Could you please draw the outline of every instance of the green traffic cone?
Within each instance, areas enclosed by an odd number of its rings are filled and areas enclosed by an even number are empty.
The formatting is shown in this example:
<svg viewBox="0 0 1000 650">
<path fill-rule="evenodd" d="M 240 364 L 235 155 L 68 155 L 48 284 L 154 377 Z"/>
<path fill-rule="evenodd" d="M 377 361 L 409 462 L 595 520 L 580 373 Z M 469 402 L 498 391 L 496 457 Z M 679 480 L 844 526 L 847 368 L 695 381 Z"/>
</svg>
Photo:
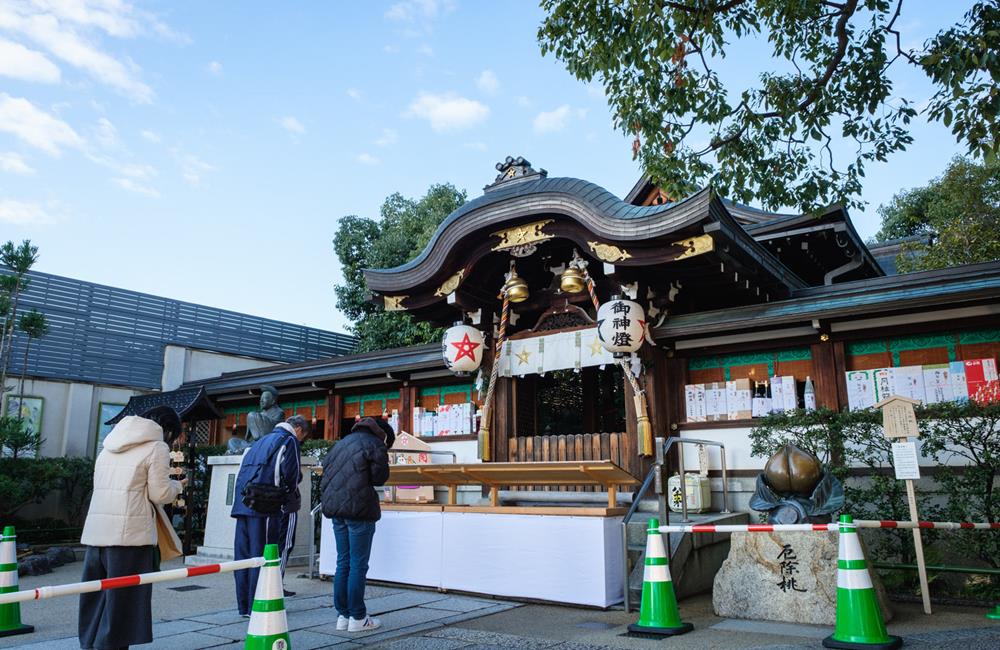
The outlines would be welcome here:
<svg viewBox="0 0 1000 650">
<path fill-rule="evenodd" d="M 1000 620 L 1000 604 L 998 604 L 995 610 L 986 614 L 987 618 L 995 620 Z"/>
<path fill-rule="evenodd" d="M 245 650 L 291 650 L 287 619 L 283 599 L 283 588 L 278 547 L 274 544 L 267 544 L 264 549 L 265 564 L 260 569 L 247 635 L 244 646 Z"/>
<path fill-rule="evenodd" d="M 646 637 L 674 636 L 690 632 L 694 625 L 681 621 L 669 571 L 668 561 L 659 527 L 659 520 L 654 518 L 649 520 L 646 549 L 640 614 L 638 622 L 627 627 L 630 635 Z"/>
<path fill-rule="evenodd" d="M 0 544 L 0 593 L 18 592 L 18 566 L 16 552 L 16 541 L 15 528 L 7 525 L 4 529 Z M 0 637 L 30 633 L 34 631 L 34 626 L 22 624 L 20 616 L 20 603 L 0 605 Z"/>
<path fill-rule="evenodd" d="M 891 650 L 902 646 L 902 638 L 888 635 L 856 530 L 851 515 L 840 515 L 840 525 L 836 617 L 834 633 L 822 641 L 823 647 L 839 649 L 858 649 Z"/>
</svg>

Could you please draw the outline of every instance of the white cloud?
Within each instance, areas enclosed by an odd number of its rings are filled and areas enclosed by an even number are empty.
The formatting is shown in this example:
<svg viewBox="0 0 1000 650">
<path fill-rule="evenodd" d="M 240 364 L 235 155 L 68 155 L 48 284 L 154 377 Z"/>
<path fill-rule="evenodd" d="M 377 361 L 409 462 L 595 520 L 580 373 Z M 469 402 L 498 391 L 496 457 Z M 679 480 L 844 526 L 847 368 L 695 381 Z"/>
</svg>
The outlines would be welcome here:
<svg viewBox="0 0 1000 650">
<path fill-rule="evenodd" d="M 160 198 L 160 193 L 154 188 L 137 182 L 129 178 L 113 178 L 112 181 L 125 190 L 153 198 Z"/>
<path fill-rule="evenodd" d="M 31 3 L 0 3 L 0 29 L 31 40 L 59 59 L 82 70 L 95 79 L 122 92 L 138 103 L 150 103 L 154 95 L 153 90 L 139 79 L 139 67 L 127 57 L 117 58 L 102 50 L 94 32 L 102 32 L 117 38 L 131 38 L 150 31 L 163 36 L 171 36 L 170 29 L 150 14 L 135 10 L 133 6 L 124 0 L 81 0 L 74 2 L 59 0 L 35 0 Z"/>
<path fill-rule="evenodd" d="M 6 172 L 25 175 L 34 174 L 36 170 L 28 165 L 18 153 L 12 152 L 0 152 L 0 170 Z"/>
<path fill-rule="evenodd" d="M 427 120 L 433 130 L 439 132 L 456 131 L 466 129 L 484 121 L 489 117 L 490 109 L 482 103 L 449 93 L 440 95 L 428 93 L 420 93 L 416 99 L 411 103 L 405 115 L 412 116 Z"/>
<path fill-rule="evenodd" d="M 384 128 L 382 134 L 375 142 L 376 145 L 380 147 L 386 147 L 396 143 L 398 139 L 397 132 L 392 129 Z"/>
<path fill-rule="evenodd" d="M 454 0 L 404 0 L 393 5 L 384 13 L 385 18 L 393 21 L 404 22 L 411 22 L 423 19 L 432 19 L 441 14 L 451 11 L 454 7 Z"/>
<path fill-rule="evenodd" d="M 519 107 L 526 108 L 530 107 L 532 104 L 531 100 L 525 96 L 518 96 L 515 101 Z"/>
<path fill-rule="evenodd" d="M 486 143 L 479 141 L 474 141 L 470 142 L 466 142 L 463 146 L 467 148 L 482 151 L 486 151 L 488 147 L 487 147 Z"/>
<path fill-rule="evenodd" d="M 38 108 L 27 99 L 11 97 L 5 93 L 0 93 L 0 131 L 11 133 L 23 141 L 54 156 L 59 156 L 63 147 L 80 147 L 83 143 L 82 138 L 65 122 L 54 117 Z"/>
<path fill-rule="evenodd" d="M 432 47 L 425 43 L 421 45 L 417 48 L 417 53 L 427 56 L 433 56 L 434 52 Z"/>
<path fill-rule="evenodd" d="M 476 81 L 477 87 L 483 92 L 487 94 L 495 94 L 499 88 L 499 81 L 494 72 L 490 68 L 482 71 Z"/>
<path fill-rule="evenodd" d="M 31 82 L 48 83 L 58 83 L 62 77 L 59 68 L 41 53 L 30 49 L 20 44 L 0 38 L 0 75 Z"/>
<path fill-rule="evenodd" d="M 435 23 L 440 17 L 454 9 L 455 5 L 454 0 L 404 0 L 393 5 L 383 14 L 386 19 L 400 25 L 400 33 L 406 37 L 415 38 L 425 36 L 433 32 Z"/>
<path fill-rule="evenodd" d="M 181 169 L 182 176 L 186 182 L 193 186 L 200 186 L 204 172 L 216 171 L 216 167 L 202 160 L 195 155 L 183 151 L 177 148 L 170 150 Z"/>
<path fill-rule="evenodd" d="M 540 134 L 561 131 L 575 118 L 581 120 L 586 116 L 586 109 L 573 109 L 567 105 L 563 105 L 553 110 L 546 112 L 541 112 L 534 118 L 533 125 L 535 133 Z"/>
<path fill-rule="evenodd" d="M 153 131 L 149 130 L 141 130 L 141 136 L 147 141 L 158 145 L 161 141 L 161 136 L 157 133 Z"/>
<path fill-rule="evenodd" d="M 362 153 L 357 156 L 358 162 L 368 165 L 377 165 L 380 161 L 380 159 L 368 153 Z"/>
<path fill-rule="evenodd" d="M 220 76 L 223 71 L 223 67 L 221 63 L 217 61 L 211 61 L 206 67 L 207 72 L 215 76 Z"/>
<path fill-rule="evenodd" d="M 289 132 L 295 134 L 304 134 L 306 130 L 302 123 L 293 116 L 286 116 L 279 119 L 278 123 L 283 128 Z"/>
<path fill-rule="evenodd" d="M 383 51 L 388 54 L 395 54 L 399 52 L 399 48 L 396 46 L 390 45 L 386 45 L 383 47 Z"/>
<path fill-rule="evenodd" d="M 0 199 L 0 222 L 17 226 L 37 226 L 51 223 L 54 219 L 42 206 L 36 203 L 19 201 L 11 199 Z"/>
<path fill-rule="evenodd" d="M 347 96 L 356 101 L 360 101 L 362 97 L 362 93 L 359 89 L 355 88 L 348 88 L 346 91 Z"/>
<path fill-rule="evenodd" d="M 106 118 L 102 117 L 98 119 L 98 124 L 94 132 L 94 138 L 96 142 L 106 149 L 117 149 L 121 147 L 121 142 L 116 127 Z"/>
</svg>

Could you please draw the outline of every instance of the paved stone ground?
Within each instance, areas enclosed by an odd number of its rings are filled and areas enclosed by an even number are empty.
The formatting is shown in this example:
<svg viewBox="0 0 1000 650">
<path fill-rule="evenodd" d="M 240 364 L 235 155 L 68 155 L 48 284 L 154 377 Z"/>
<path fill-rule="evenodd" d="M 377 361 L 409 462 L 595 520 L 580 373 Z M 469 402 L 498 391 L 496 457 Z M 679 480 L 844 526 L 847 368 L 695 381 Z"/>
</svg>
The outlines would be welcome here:
<svg viewBox="0 0 1000 650">
<path fill-rule="evenodd" d="M 636 650 L 669 646 L 693 650 L 727 649 L 798 650 L 821 647 L 818 642 L 832 631 L 828 628 L 719 619 L 713 615 L 708 595 L 687 599 L 680 603 L 682 617 L 696 626 L 692 633 L 665 641 L 623 637 L 627 625 L 635 621 L 636 613 L 508 602 L 492 599 L 407 589 L 394 586 L 369 586 L 366 596 L 370 611 L 381 618 L 385 627 L 375 632 L 360 634 L 336 632 L 330 582 L 297 577 L 290 571 L 285 584 L 298 595 L 285 599 L 294 650 L 331 647 L 339 649 L 362 648 L 397 650 L 487 650 L 505 648 L 561 650 Z M 192 650 L 202 648 L 241 648 L 248 623 L 234 612 L 232 576 L 218 575 L 154 586 L 154 644 L 139 647 L 160 650 Z M 896 616 L 888 631 L 903 636 L 907 647 L 949 650 L 1000 649 L 1000 625 L 985 618 L 985 610 L 953 607 L 936 607 L 934 616 L 923 616 L 919 604 L 895 604 Z M 38 628 L 33 635 L 0 638 L 0 647 L 63 650 L 78 649 L 76 634 L 77 598 L 59 598 L 22 605 L 22 619 Z M 82 564 L 76 563 L 61 568 L 51 575 L 21 579 L 21 588 L 77 581 Z M 200 587 L 179 592 L 170 588 L 183 585 Z"/>
</svg>

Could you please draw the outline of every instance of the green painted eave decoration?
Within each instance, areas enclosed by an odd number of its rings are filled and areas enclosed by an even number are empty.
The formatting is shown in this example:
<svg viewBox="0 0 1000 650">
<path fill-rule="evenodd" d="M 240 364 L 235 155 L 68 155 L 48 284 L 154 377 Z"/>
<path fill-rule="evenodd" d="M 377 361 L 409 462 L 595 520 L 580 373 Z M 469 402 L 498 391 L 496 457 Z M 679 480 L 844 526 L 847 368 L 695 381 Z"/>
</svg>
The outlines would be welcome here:
<svg viewBox="0 0 1000 650">
<path fill-rule="evenodd" d="M 472 395 L 474 388 L 473 384 L 463 384 L 421 388 L 419 392 L 419 397 L 437 397 L 439 404 L 444 404 L 444 396 L 452 394 L 464 394 L 467 401 L 472 401 Z"/>
<path fill-rule="evenodd" d="M 731 379 L 730 371 L 731 367 L 738 366 L 767 364 L 769 375 L 773 376 L 775 372 L 775 363 L 781 362 L 802 361 L 811 360 L 811 350 L 807 347 L 771 351 L 755 352 L 751 353 L 697 357 L 690 359 L 688 366 L 689 370 L 703 370 L 723 368 L 726 382 Z"/>
<path fill-rule="evenodd" d="M 899 353 L 905 351 L 934 349 L 943 348 L 947 350 L 949 361 L 957 361 L 957 346 L 964 344 L 1000 343 L 1000 329 L 981 329 L 955 333 L 920 335 L 860 341 L 846 344 L 845 351 L 848 356 L 855 356 L 891 353 L 893 366 L 901 365 Z"/>
</svg>

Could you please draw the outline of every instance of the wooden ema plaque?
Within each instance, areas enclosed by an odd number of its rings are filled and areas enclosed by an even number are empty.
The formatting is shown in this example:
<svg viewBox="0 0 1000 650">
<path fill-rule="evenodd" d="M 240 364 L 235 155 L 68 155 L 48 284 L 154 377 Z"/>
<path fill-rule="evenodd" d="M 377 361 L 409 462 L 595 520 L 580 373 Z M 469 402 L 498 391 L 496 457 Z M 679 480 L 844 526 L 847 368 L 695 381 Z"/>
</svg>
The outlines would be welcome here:
<svg viewBox="0 0 1000 650">
<path fill-rule="evenodd" d="M 389 452 L 389 460 L 391 466 L 417 466 L 430 465 L 430 445 L 405 432 L 400 432 L 397 436 L 393 445 Z M 388 483 L 389 489 L 386 496 L 389 502 L 426 503 L 434 502 L 434 487 L 423 485 L 405 485 Z M 394 471 L 390 468 L 390 475 Z"/>
</svg>

